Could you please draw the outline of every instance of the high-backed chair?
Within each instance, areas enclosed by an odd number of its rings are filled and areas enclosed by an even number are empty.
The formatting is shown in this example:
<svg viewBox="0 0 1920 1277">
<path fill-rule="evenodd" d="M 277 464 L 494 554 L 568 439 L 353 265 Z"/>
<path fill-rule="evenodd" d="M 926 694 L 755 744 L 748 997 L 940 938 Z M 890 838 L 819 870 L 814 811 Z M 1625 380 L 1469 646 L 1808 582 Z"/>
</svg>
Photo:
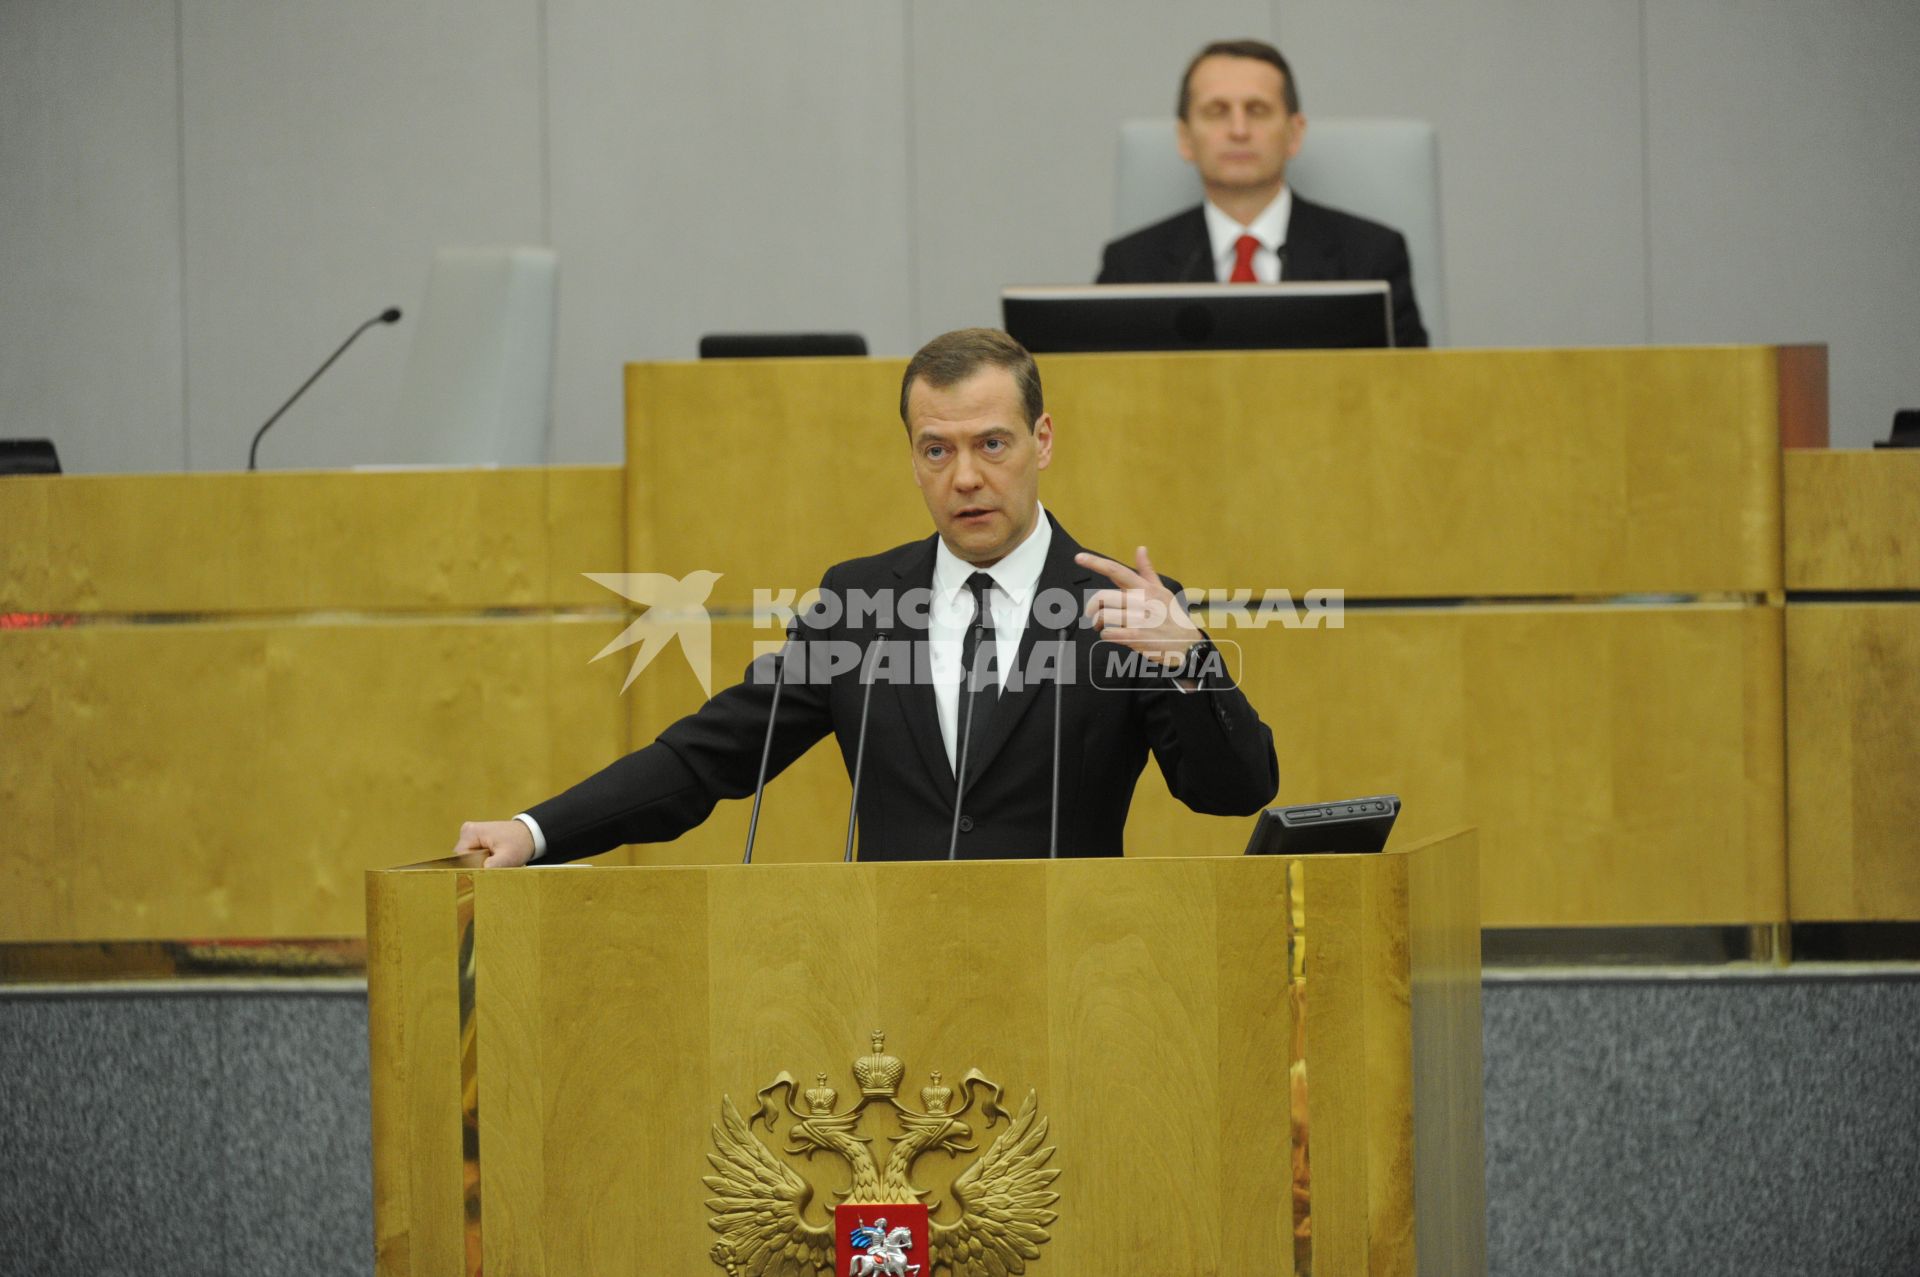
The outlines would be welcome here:
<svg viewBox="0 0 1920 1277">
<path fill-rule="evenodd" d="M 1446 332 L 1436 136 L 1432 124 L 1407 120 L 1315 120 L 1311 124 L 1299 156 L 1287 165 L 1288 184 L 1303 197 L 1386 224 L 1405 235 L 1411 260 L 1415 295 L 1432 342 L 1444 345 Z M 1114 235 L 1125 234 L 1201 202 L 1202 188 L 1196 171 L 1179 156 L 1173 119 L 1130 120 L 1121 125 L 1116 176 Z"/>
<path fill-rule="evenodd" d="M 557 254 L 545 247 L 445 247 L 436 252 L 397 410 L 393 456 L 399 462 L 464 465 L 538 465 L 546 463 L 551 412 L 557 284 Z"/>
</svg>

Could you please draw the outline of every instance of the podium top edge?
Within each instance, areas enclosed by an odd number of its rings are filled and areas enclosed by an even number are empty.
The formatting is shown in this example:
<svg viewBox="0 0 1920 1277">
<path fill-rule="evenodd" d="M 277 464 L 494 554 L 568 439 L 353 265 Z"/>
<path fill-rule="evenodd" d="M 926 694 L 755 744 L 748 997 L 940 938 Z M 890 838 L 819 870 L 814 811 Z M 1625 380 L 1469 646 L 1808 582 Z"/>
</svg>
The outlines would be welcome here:
<svg viewBox="0 0 1920 1277">
<path fill-rule="evenodd" d="M 958 869 L 964 866 L 1013 866 L 1149 864 L 1153 865 L 1194 864 L 1353 861 L 1411 856 L 1470 838 L 1475 831 L 1473 826 L 1459 826 L 1375 853 L 1324 853 L 1288 856 L 1249 856 L 1240 854 L 1180 856 L 1072 857 L 1051 861 L 1043 857 L 990 860 L 857 861 L 845 866 L 837 861 L 822 861 L 717 865 L 693 863 L 649 865 L 604 865 L 581 861 L 527 866 L 533 869 L 590 869 L 644 873 L 665 870 L 742 870 L 766 872 L 864 867 L 884 870 L 917 869 L 945 865 Z M 473 853 L 365 871 L 371 875 L 428 872 L 469 872 L 483 867 L 484 855 Z"/>
</svg>

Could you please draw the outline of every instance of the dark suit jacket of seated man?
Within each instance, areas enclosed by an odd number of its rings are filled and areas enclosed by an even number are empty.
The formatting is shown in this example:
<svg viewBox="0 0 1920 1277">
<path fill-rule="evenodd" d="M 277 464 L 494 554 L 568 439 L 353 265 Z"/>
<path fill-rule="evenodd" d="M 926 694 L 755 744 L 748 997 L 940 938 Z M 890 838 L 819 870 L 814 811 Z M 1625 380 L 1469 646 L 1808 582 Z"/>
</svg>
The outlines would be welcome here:
<svg viewBox="0 0 1920 1277">
<path fill-rule="evenodd" d="M 1105 656 L 1118 651 L 1192 668 L 1210 646 L 1178 604 L 1179 584 L 1157 577 L 1142 546 L 1132 568 L 1087 552 L 1038 504 L 1038 472 L 1050 462 L 1053 432 L 1030 356 L 1002 332 L 977 328 L 935 338 L 908 366 L 901 397 L 918 481 L 938 530 L 934 536 L 829 569 L 821 588 L 835 599 L 927 597 L 944 554 L 944 571 L 1038 569 L 1016 660 L 979 733 L 968 738 L 956 855 L 969 859 L 1046 856 L 1054 823 L 1054 744 L 1058 714 L 1058 851 L 1061 856 L 1120 856 L 1132 792 L 1151 752 L 1176 797 L 1203 814 L 1252 815 L 1274 799 L 1279 779 L 1272 735 L 1239 688 L 1211 674 L 1176 679 L 1149 662 L 1104 677 Z M 871 682 L 858 811 L 862 860 L 945 859 L 955 827 L 956 745 L 941 725 L 959 732 L 960 689 L 939 690 L 924 676 L 930 625 L 928 610 L 908 604 L 888 616 L 842 608 L 805 613 L 783 654 L 758 657 L 744 680 L 661 732 L 654 742 L 512 820 L 465 824 L 455 852 L 489 851 L 489 864 L 522 864 L 533 852 L 526 830 L 539 829 L 541 862 L 574 860 L 627 843 L 667 841 L 700 824 L 720 800 L 748 796 L 755 787 L 780 659 L 794 663 L 782 686 L 767 772 L 775 776 L 830 731 L 852 775 L 859 746 L 862 705 Z M 1037 536 L 1046 538 L 1044 558 L 1013 553 Z"/>
<path fill-rule="evenodd" d="M 1307 131 L 1291 70 L 1276 48 L 1259 41 L 1223 41 L 1205 47 L 1189 65 L 1178 98 L 1178 138 L 1182 156 L 1197 168 L 1207 201 L 1107 244 L 1097 284 L 1226 282 L 1238 264 L 1233 247 L 1239 232 L 1261 241 L 1248 265 L 1256 281 L 1384 280 L 1389 284 L 1396 346 L 1427 346 L 1428 339 L 1413 292 L 1410 260 L 1403 235 L 1387 226 L 1304 199 L 1285 185 L 1285 164 L 1296 155 Z M 1211 229 L 1207 213 L 1209 203 L 1219 211 Z"/>
</svg>

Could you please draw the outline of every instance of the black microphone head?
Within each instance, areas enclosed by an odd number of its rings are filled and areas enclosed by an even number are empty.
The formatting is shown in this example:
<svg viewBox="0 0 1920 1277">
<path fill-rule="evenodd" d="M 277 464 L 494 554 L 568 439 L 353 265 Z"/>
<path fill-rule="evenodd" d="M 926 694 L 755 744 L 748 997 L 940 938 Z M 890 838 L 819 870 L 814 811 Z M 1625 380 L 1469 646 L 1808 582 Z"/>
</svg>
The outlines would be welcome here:
<svg viewBox="0 0 1920 1277">
<path fill-rule="evenodd" d="M 394 324 L 402 318 L 402 310 L 397 307 L 390 307 L 381 313 L 379 317 L 380 321 L 385 324 Z"/>
</svg>

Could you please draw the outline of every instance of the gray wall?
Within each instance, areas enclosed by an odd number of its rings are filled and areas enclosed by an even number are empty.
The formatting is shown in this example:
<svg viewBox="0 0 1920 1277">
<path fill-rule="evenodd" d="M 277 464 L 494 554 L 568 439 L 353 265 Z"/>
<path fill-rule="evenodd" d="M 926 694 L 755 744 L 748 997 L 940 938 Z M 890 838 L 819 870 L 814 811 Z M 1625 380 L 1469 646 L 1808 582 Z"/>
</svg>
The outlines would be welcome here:
<svg viewBox="0 0 1920 1277">
<path fill-rule="evenodd" d="M 1560 1274 L 1687 1274 L 1691 1277 L 1830 1277 L 1911 1277 L 1920 1266 L 1920 967 L 1895 975 L 1828 980 L 1816 975 L 1489 981 L 1483 994 L 1490 1271 L 1520 1277 Z"/>
<path fill-rule="evenodd" d="M 1692 1277 L 1912 1277 L 1920 1232 L 1920 969 L 1840 979 L 1767 976 L 1489 981 L 1484 995 L 1489 1270 L 1502 1277 L 1688 1273 Z M 372 1235 L 364 993 L 311 993 L 292 982 L 276 993 L 0 993 L 0 1270 L 44 1277 L 195 1274 L 322 1277 L 371 1272 Z"/>
<path fill-rule="evenodd" d="M 1192 4 L 774 0 L 341 0 L 323 5 L 237 0 L 5 0 L 0 18 L 0 435 L 52 435 L 75 471 L 221 469 L 243 465 L 248 436 L 355 323 L 389 303 L 418 308 L 432 248 L 441 243 L 551 242 L 562 259 L 553 459 L 608 462 L 621 457 L 620 365 L 629 359 L 690 357 L 702 330 L 808 326 L 862 329 L 879 353 L 903 353 L 944 327 L 995 320 L 1001 283 L 1086 280 L 1109 234 L 1114 127 L 1124 117 L 1164 113 L 1185 54 L 1211 36 L 1275 37 L 1296 63 L 1309 116 L 1408 115 L 1433 119 L 1441 133 L 1448 323 L 1459 346 L 1823 340 L 1832 343 L 1834 441 L 1856 447 L 1883 433 L 1896 406 L 1920 404 L 1920 137 L 1910 85 L 1920 60 L 1920 6 L 1909 0 L 1606 0 L 1550 5 L 1511 0 L 1196 0 Z M 409 344 L 408 326 L 372 332 L 262 448 L 269 465 L 332 465 L 381 460 Z"/>
<path fill-rule="evenodd" d="M 330 988 L 289 982 L 276 991 L 198 992 L 189 984 L 121 992 L 0 992 L 0 1187 L 0 1272 L 48 1277 L 301 1275 L 368 1274 L 373 1268 L 369 1078 L 365 989 L 343 981 Z"/>
</svg>

